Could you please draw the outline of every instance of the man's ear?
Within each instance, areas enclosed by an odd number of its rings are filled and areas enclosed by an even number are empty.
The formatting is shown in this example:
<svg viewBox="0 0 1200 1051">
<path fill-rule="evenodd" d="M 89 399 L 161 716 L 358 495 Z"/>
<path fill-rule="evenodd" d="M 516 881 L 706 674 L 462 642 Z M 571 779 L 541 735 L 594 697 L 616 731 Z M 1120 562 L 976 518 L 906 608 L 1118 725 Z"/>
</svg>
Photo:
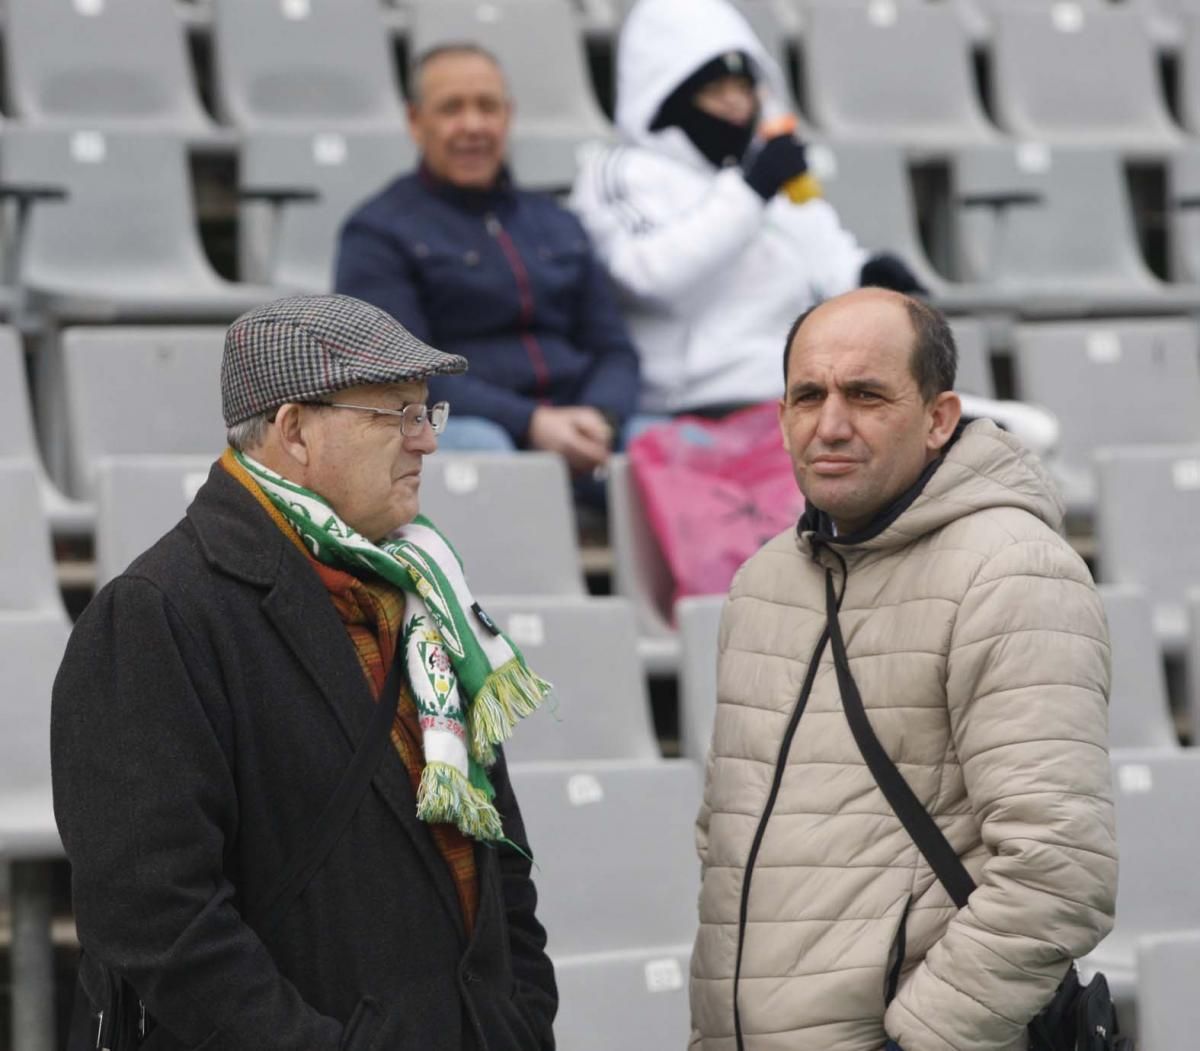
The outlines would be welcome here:
<svg viewBox="0 0 1200 1051">
<path fill-rule="evenodd" d="M 275 418 L 275 428 L 280 451 L 302 466 L 308 466 L 310 458 L 309 440 L 310 436 L 307 425 L 311 417 L 307 416 L 302 405 L 295 403 L 285 403 L 278 411 Z"/>
<path fill-rule="evenodd" d="M 937 395 L 931 407 L 930 427 L 927 437 L 927 448 L 932 452 L 938 452 L 948 443 L 959 423 L 962 413 L 962 406 L 958 395 L 952 391 L 944 391 Z"/>
</svg>

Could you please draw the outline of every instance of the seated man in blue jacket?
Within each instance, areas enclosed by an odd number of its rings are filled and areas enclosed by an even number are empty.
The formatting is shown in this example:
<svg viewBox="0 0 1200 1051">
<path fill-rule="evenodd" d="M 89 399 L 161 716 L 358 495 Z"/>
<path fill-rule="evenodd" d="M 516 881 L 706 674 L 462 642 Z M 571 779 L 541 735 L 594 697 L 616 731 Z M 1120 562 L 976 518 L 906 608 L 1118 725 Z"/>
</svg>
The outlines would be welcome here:
<svg viewBox="0 0 1200 1051">
<path fill-rule="evenodd" d="M 416 60 L 410 80 L 410 126 L 422 158 L 417 171 L 400 177 L 353 213 L 342 228 L 336 268 L 336 290 L 369 301 L 390 313 L 415 335 L 468 359 L 470 375 L 438 377 L 430 385 L 430 400 L 449 400 L 453 410 L 442 440 L 442 448 L 532 448 L 560 452 L 577 475 L 589 475 L 603 466 L 638 398 L 638 359 L 601 267 L 578 220 L 549 197 L 515 188 L 504 164 L 512 110 L 503 73 L 493 55 L 466 43 L 433 49 Z"/>
</svg>

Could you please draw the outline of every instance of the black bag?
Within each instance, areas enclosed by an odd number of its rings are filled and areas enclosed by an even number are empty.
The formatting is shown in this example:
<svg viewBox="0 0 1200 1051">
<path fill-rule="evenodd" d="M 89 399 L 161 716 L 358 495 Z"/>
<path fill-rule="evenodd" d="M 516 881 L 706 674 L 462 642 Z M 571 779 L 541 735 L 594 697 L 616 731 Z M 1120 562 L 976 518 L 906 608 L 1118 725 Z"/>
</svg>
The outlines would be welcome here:
<svg viewBox="0 0 1200 1051">
<path fill-rule="evenodd" d="M 373 716 L 336 788 L 297 853 L 291 857 L 256 911 L 263 917 L 254 925 L 261 936 L 273 931 L 325 859 L 359 805 L 388 746 L 401 690 L 403 647 L 398 645 Z M 80 973 L 67 1050 L 135 1051 L 157 1025 L 129 983 L 85 953 L 80 962 Z"/>
<path fill-rule="evenodd" d="M 964 907 L 976 885 L 958 855 L 887 754 L 872 729 L 849 666 L 838 618 L 839 601 L 836 594 L 832 570 L 826 570 L 826 605 L 828 626 L 838 683 L 846 717 L 863 758 L 887 800 L 957 907 Z M 1134 1051 L 1132 1039 L 1120 1036 L 1115 1010 L 1104 974 L 1097 974 L 1085 987 L 1073 963 L 1049 1004 L 1033 1019 L 1028 1028 L 1030 1051 Z"/>
</svg>

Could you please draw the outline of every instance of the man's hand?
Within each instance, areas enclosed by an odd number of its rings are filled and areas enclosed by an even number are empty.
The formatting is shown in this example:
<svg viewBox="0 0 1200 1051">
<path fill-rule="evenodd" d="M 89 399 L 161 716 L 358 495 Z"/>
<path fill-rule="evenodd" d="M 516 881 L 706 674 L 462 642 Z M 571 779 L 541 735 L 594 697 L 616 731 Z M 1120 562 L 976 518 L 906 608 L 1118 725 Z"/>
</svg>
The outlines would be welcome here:
<svg viewBox="0 0 1200 1051">
<path fill-rule="evenodd" d="M 573 472 L 585 472 L 607 463 L 614 438 L 613 430 L 603 415 L 596 409 L 585 406 L 551 407 L 543 406 L 534 410 L 529 427 L 529 442 L 533 448 L 557 452 L 564 456 Z"/>
</svg>

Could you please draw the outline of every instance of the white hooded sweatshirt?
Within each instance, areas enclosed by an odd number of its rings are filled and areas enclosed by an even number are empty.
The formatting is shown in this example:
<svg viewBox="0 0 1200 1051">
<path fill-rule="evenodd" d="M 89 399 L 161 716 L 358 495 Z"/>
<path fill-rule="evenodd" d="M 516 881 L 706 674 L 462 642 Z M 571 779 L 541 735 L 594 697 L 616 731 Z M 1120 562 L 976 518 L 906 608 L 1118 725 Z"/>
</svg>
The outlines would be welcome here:
<svg viewBox="0 0 1200 1051">
<path fill-rule="evenodd" d="M 796 316 L 814 303 L 856 287 L 867 254 L 840 225 L 834 209 L 822 199 L 796 205 L 780 194 L 767 203 L 744 181 L 740 167 L 715 170 L 678 127 L 649 130 L 660 107 L 673 90 L 703 64 L 730 51 L 745 51 L 753 62 L 766 117 L 785 112 L 783 75 L 741 14 L 724 0 L 640 0 L 626 19 L 617 48 L 617 123 L 623 143 L 586 148 L 571 203 L 587 228 L 618 289 L 642 361 L 643 411 L 673 413 L 712 406 L 768 400 L 781 396 L 783 341 Z"/>
</svg>

